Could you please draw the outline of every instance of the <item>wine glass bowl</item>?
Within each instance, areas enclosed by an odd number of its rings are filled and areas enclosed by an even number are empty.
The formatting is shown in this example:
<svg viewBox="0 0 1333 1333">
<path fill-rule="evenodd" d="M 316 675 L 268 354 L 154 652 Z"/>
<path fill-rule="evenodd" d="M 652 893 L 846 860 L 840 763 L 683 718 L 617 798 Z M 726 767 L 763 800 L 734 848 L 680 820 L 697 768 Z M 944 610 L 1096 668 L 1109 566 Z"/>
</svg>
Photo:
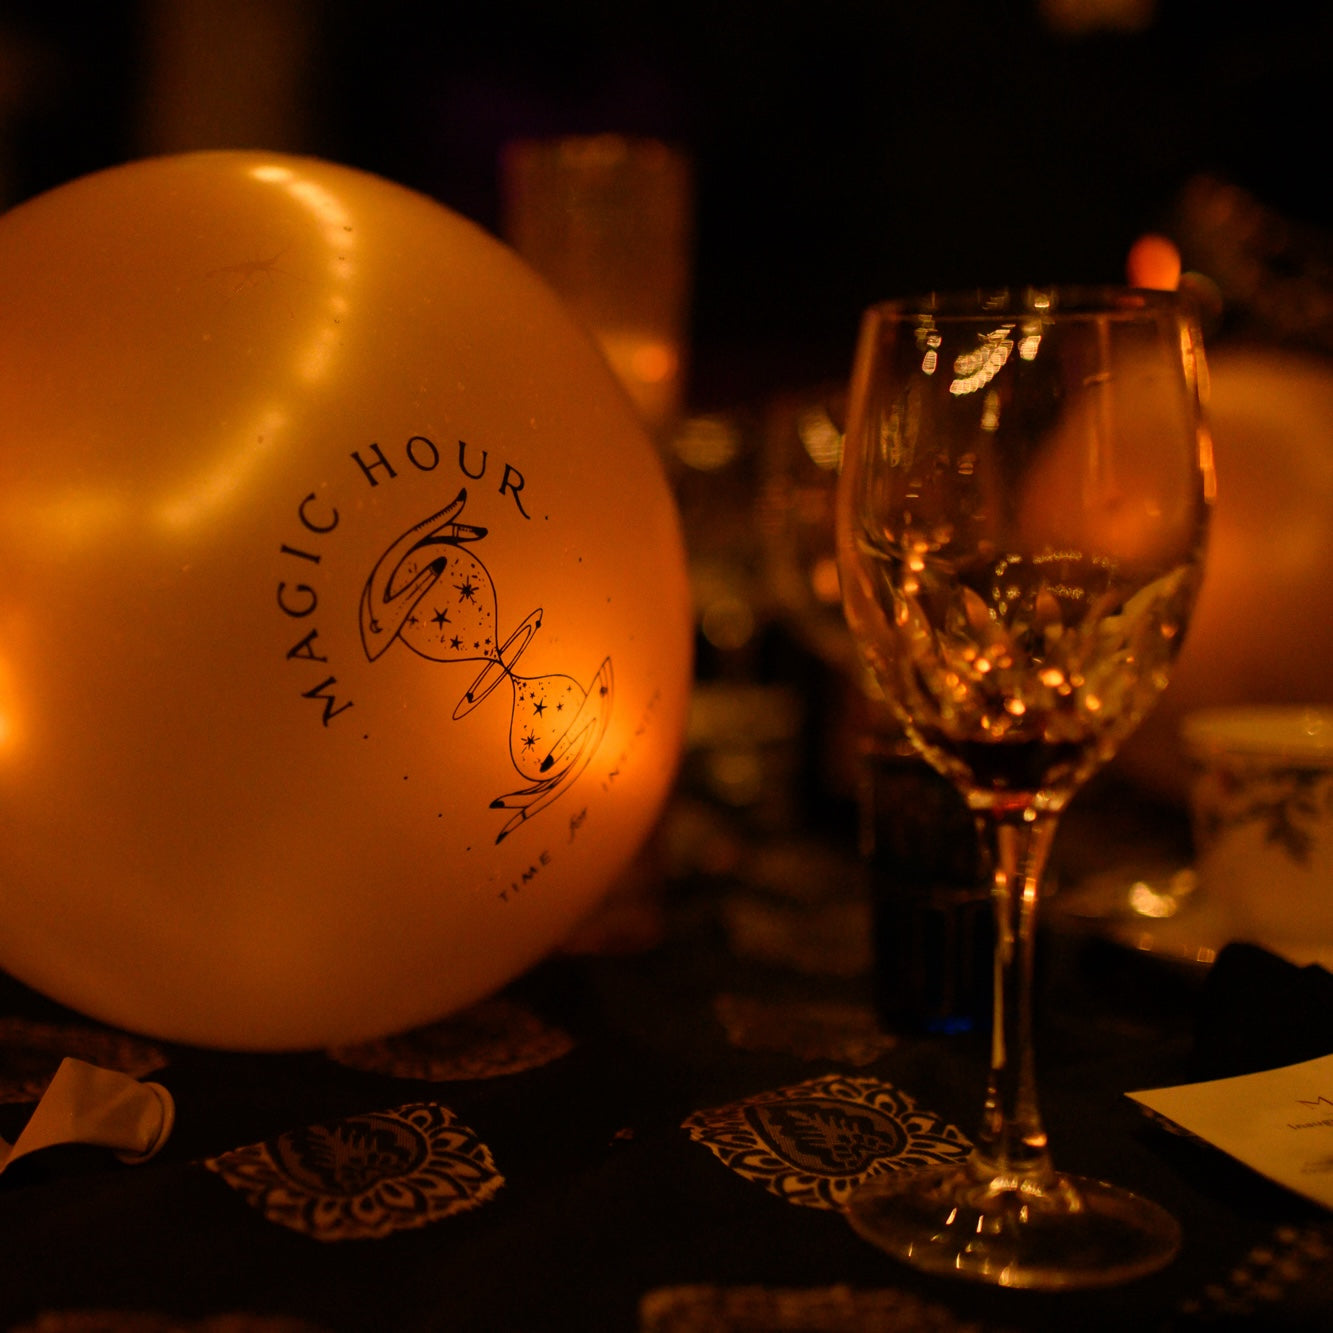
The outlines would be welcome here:
<svg viewBox="0 0 1333 1333">
<path fill-rule="evenodd" d="M 1129 290 L 1053 288 L 978 293 L 881 304 L 867 312 L 857 348 L 838 501 L 838 547 L 845 613 L 857 643 L 914 747 L 962 791 L 984 842 L 996 922 L 995 1003 L 990 1082 L 974 1153 L 964 1167 L 871 1178 L 848 1213 L 858 1230 L 916 1265 L 1014 1286 L 1092 1286 L 1149 1271 L 1170 1259 L 1178 1239 L 1175 1223 L 1153 1204 L 1107 1185 L 1064 1177 L 1052 1167 L 1037 1101 L 1031 1039 L 1031 979 L 1037 903 L 1056 820 L 1074 793 L 1145 715 L 1165 686 L 1199 587 L 1213 484 L 1210 448 L 1200 409 L 1203 354 L 1188 310 L 1172 295 Z"/>
</svg>

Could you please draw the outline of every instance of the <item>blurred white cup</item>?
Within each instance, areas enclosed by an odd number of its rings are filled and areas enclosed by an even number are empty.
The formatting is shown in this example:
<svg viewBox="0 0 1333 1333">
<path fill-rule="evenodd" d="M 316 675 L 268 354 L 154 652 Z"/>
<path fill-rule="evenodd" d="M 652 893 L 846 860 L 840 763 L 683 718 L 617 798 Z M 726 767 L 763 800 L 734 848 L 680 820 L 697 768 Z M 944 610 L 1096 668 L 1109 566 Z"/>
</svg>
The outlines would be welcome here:
<svg viewBox="0 0 1333 1333">
<path fill-rule="evenodd" d="M 1325 957 L 1333 946 L 1333 705 L 1258 705 L 1198 711 L 1185 717 L 1181 731 L 1192 772 L 1190 799 L 1200 889 L 1224 920 L 1231 937 L 1266 945 L 1297 961 Z"/>
</svg>

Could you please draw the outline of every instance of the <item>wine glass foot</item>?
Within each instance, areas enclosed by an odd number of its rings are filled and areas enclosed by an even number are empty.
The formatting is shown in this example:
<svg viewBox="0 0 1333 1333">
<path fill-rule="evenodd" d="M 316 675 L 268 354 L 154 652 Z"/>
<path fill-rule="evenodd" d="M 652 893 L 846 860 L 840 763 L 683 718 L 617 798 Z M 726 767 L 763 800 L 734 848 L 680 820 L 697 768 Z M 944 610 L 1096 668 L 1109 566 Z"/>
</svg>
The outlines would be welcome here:
<svg viewBox="0 0 1333 1333">
<path fill-rule="evenodd" d="M 1147 1199 L 1103 1182 L 1061 1175 L 1035 1194 L 1018 1188 L 994 1189 L 971 1173 L 965 1163 L 873 1177 L 854 1194 L 847 1213 L 852 1227 L 871 1243 L 922 1271 L 1009 1287 L 1048 1290 L 1109 1286 L 1154 1272 L 1172 1260 L 1180 1245 L 1179 1225 L 1167 1212 Z"/>
</svg>

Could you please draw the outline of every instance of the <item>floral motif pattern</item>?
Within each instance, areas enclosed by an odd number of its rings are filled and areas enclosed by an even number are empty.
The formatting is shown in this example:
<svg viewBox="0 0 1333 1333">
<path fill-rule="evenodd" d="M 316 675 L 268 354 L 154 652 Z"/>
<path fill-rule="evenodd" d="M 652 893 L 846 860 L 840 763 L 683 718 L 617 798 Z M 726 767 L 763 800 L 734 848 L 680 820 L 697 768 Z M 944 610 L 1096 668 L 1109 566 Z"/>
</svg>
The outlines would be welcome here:
<svg viewBox="0 0 1333 1333">
<path fill-rule="evenodd" d="M 1194 794 L 1198 822 L 1197 833 L 1201 846 L 1210 845 L 1229 829 L 1245 823 L 1261 822 L 1266 841 L 1281 848 L 1290 861 L 1308 867 L 1319 827 L 1333 816 L 1333 772 L 1299 767 L 1275 768 L 1268 762 L 1247 763 L 1238 757 L 1225 766 L 1219 763 L 1198 778 Z"/>
<path fill-rule="evenodd" d="M 290 1132 L 271 1142 L 242 1147 L 205 1163 L 273 1222 L 304 1233 L 322 1242 L 381 1237 L 399 1230 L 417 1228 L 485 1203 L 504 1185 L 487 1147 L 443 1105 L 423 1102 Z"/>
<path fill-rule="evenodd" d="M 444 1021 L 386 1039 L 330 1050 L 330 1058 L 361 1071 L 433 1082 L 488 1078 L 514 1073 L 550 1063 L 567 1053 L 574 1045 L 566 1032 L 545 1022 L 520 1004 L 507 999 L 493 999 L 472 1007 Z"/>
<path fill-rule="evenodd" d="M 693 1113 L 682 1125 L 695 1141 L 705 1144 L 722 1162 L 744 1178 L 761 1184 L 786 1201 L 806 1207 L 844 1209 L 853 1191 L 870 1175 L 959 1159 L 971 1148 L 963 1133 L 931 1112 L 918 1109 L 910 1097 L 891 1085 L 872 1079 L 831 1075 L 753 1097 L 728 1106 Z"/>
</svg>

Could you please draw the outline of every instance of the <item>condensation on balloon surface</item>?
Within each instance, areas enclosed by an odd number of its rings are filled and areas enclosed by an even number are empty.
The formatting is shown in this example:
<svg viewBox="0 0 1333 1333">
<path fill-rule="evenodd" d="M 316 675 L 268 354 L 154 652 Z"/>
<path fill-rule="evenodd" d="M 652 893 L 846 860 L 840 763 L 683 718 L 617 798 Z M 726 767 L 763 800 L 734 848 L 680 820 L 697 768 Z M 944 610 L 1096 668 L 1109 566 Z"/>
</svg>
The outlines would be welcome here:
<svg viewBox="0 0 1333 1333">
<path fill-rule="evenodd" d="M 551 949 L 629 864 L 654 824 L 675 773 L 689 691 L 691 621 L 679 522 L 655 453 L 609 372 L 545 287 L 510 252 L 444 207 L 373 177 L 318 161 L 253 153 L 204 153 L 133 164 L 74 182 L 0 217 L 0 819 L 0 878 L 6 904 L 0 963 L 28 983 L 99 1018 L 177 1041 L 273 1049 L 359 1040 L 436 1018 L 495 989 Z"/>
</svg>

